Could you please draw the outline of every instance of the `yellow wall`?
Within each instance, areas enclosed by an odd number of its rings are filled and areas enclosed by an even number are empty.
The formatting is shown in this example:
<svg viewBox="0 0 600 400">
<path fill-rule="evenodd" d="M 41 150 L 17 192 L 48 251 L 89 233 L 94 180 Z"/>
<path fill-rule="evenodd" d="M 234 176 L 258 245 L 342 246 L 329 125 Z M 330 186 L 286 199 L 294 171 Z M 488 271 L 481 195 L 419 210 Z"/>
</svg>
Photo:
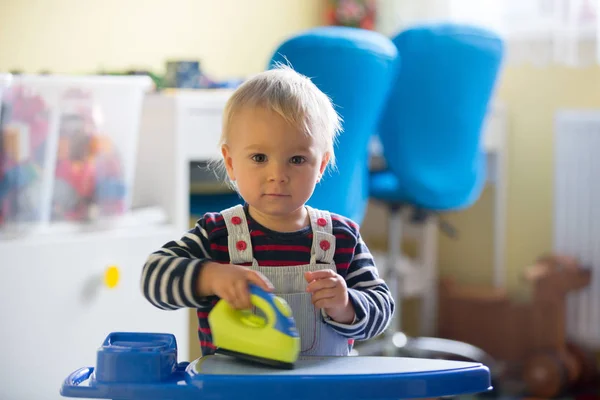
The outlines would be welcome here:
<svg viewBox="0 0 600 400">
<path fill-rule="evenodd" d="M 47 70 L 57 73 L 79 73 L 94 72 L 102 68 L 109 69 L 148 68 L 162 73 L 166 59 L 200 59 L 206 72 L 212 76 L 219 78 L 243 75 L 260 71 L 264 68 L 276 46 L 284 37 L 299 30 L 319 24 L 322 20 L 324 2 L 320 0 L 285 0 L 285 8 L 279 0 L 29 0 L 0 0 L 0 71 L 18 69 L 28 72 Z"/>
<path fill-rule="evenodd" d="M 575 69 L 559 67 L 523 67 L 506 67 L 501 79 L 498 96 L 508 106 L 509 124 L 508 153 L 508 208 L 506 253 L 507 275 L 507 284 L 510 291 L 516 294 L 522 291 L 520 275 L 523 268 L 541 254 L 552 249 L 553 221 L 553 121 L 555 110 L 562 108 L 600 108 L 600 68 Z M 484 193 L 480 200 L 472 209 L 449 216 L 449 220 L 456 224 L 462 236 L 457 242 L 440 235 L 440 260 L 442 273 L 455 274 L 464 282 L 481 283 L 491 283 L 493 186 Z"/>
</svg>

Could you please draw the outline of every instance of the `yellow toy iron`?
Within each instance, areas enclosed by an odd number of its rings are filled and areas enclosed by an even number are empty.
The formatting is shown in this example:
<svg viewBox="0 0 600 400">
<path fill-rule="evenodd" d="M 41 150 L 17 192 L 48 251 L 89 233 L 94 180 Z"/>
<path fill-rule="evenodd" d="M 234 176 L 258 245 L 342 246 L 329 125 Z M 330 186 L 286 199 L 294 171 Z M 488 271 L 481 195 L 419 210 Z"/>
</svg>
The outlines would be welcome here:
<svg viewBox="0 0 600 400">
<path fill-rule="evenodd" d="M 224 300 L 220 300 L 209 313 L 208 320 L 211 328 L 213 343 L 217 348 L 216 352 L 242 359 L 280 368 L 292 369 L 300 351 L 300 338 L 293 318 L 291 309 L 285 300 L 254 285 L 250 285 L 251 303 L 261 311 L 264 316 L 253 314 L 251 310 L 237 310 Z"/>
</svg>

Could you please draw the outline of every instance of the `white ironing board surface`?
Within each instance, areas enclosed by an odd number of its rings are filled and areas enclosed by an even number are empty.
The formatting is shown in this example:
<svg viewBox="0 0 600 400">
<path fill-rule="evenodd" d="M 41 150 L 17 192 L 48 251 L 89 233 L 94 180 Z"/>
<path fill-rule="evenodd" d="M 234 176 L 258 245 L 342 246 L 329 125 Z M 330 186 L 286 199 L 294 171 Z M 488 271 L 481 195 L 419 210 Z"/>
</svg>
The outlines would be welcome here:
<svg viewBox="0 0 600 400">
<path fill-rule="evenodd" d="M 287 370 L 236 360 L 232 357 L 220 355 L 211 355 L 200 359 L 193 365 L 194 373 L 201 375 L 256 375 L 283 376 L 305 375 L 316 376 L 333 376 L 397 374 L 428 373 L 460 370 L 461 369 L 482 367 L 480 363 L 458 362 L 454 361 L 412 358 L 368 357 L 300 357 L 292 370 Z"/>
</svg>

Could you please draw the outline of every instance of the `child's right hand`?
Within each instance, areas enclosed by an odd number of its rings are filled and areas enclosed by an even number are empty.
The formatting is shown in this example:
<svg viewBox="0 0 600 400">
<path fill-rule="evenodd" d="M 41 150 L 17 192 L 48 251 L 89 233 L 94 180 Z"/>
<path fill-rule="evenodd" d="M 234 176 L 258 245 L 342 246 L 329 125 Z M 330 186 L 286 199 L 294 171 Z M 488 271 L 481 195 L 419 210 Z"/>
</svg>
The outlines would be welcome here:
<svg viewBox="0 0 600 400">
<path fill-rule="evenodd" d="M 231 306 L 237 309 L 249 309 L 252 307 L 248 285 L 251 283 L 256 285 L 269 292 L 273 292 L 274 288 L 270 281 L 263 275 L 259 272 L 243 266 L 228 264 L 220 264 L 212 262 L 208 262 L 204 267 L 200 282 L 204 281 L 209 292 L 228 302 Z"/>
</svg>

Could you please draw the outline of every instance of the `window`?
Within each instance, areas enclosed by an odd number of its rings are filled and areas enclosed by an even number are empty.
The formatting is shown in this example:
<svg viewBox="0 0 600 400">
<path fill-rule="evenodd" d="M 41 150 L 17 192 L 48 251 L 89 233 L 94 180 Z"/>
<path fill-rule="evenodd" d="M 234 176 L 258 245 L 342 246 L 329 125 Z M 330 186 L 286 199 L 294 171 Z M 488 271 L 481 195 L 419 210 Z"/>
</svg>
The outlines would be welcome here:
<svg viewBox="0 0 600 400">
<path fill-rule="evenodd" d="M 379 0 L 378 5 L 377 30 L 388 35 L 414 23 L 432 20 L 448 20 L 485 26 L 500 33 L 508 43 L 508 62 L 556 63 L 574 66 L 587 65 L 600 62 L 600 42 L 598 38 L 600 31 L 600 20 L 597 15 L 600 10 L 600 0 L 418 0 Z"/>
</svg>

